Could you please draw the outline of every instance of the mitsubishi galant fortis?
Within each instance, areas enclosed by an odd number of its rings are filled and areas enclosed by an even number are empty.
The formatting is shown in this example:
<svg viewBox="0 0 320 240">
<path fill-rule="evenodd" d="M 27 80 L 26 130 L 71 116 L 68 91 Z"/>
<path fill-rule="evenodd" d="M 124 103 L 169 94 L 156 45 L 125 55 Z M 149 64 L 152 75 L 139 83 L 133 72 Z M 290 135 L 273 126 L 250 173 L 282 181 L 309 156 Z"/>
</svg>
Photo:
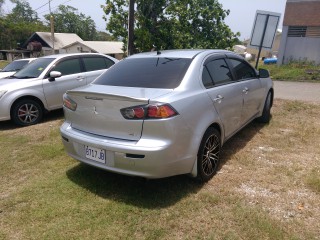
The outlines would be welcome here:
<svg viewBox="0 0 320 240">
<path fill-rule="evenodd" d="M 173 51 L 152 52 L 134 55 L 116 64 L 89 85 L 68 91 L 64 96 L 64 103 L 65 121 L 61 128 L 61 134 L 66 151 L 72 157 L 87 164 L 110 171 L 128 175 L 139 176 L 147 178 L 159 178 L 182 174 L 188 174 L 202 181 L 207 181 L 216 173 L 218 166 L 221 146 L 233 135 L 251 121 L 257 119 L 267 124 L 271 118 L 270 111 L 273 101 L 273 84 L 268 71 L 261 69 L 257 71 L 240 56 L 228 51 L 220 50 L 177 50 Z"/>
</svg>

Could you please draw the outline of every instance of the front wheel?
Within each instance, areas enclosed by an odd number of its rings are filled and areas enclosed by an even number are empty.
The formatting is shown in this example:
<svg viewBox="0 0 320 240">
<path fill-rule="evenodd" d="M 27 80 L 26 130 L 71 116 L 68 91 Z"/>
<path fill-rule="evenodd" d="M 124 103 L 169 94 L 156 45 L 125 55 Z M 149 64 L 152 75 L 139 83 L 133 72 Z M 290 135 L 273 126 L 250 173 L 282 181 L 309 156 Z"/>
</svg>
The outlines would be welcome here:
<svg viewBox="0 0 320 240">
<path fill-rule="evenodd" d="M 219 166 L 220 162 L 221 137 L 219 131 L 213 128 L 209 128 L 205 133 L 201 142 L 198 153 L 197 158 L 197 168 L 198 172 L 197 175 L 197 179 L 202 182 L 206 182 L 210 180 L 215 174 Z"/>
<path fill-rule="evenodd" d="M 22 126 L 27 126 L 39 123 L 42 119 L 43 115 L 43 110 L 40 104 L 37 102 L 31 99 L 24 99 L 20 101 L 16 102 L 12 108 L 11 116 L 15 124 Z"/>
</svg>

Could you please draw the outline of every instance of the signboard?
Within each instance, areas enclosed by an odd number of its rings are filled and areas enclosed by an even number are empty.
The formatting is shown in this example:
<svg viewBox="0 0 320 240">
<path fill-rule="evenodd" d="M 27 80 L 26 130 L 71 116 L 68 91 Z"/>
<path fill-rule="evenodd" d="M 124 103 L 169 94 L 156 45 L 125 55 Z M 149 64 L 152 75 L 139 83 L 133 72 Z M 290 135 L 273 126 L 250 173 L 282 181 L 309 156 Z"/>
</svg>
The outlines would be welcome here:
<svg viewBox="0 0 320 240">
<path fill-rule="evenodd" d="M 270 49 L 272 48 L 275 36 L 279 23 L 281 15 L 280 13 L 269 12 L 265 11 L 257 10 L 255 19 L 251 35 L 250 43 L 250 47 L 255 47 L 259 49 L 259 55 L 258 53 L 256 68 L 257 68 L 262 48 L 266 49 Z"/>
</svg>

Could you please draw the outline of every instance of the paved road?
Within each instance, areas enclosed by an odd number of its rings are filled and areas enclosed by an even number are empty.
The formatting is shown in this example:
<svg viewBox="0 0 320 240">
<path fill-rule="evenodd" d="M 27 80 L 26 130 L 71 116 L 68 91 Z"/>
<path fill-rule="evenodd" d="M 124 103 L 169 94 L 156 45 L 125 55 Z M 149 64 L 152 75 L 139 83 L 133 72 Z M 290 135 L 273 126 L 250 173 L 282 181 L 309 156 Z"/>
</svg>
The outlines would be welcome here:
<svg viewBox="0 0 320 240">
<path fill-rule="evenodd" d="M 314 83 L 296 82 L 292 82 L 274 81 L 274 84 L 275 98 L 293 100 L 298 100 L 311 102 L 320 103 L 320 83 Z"/>
</svg>

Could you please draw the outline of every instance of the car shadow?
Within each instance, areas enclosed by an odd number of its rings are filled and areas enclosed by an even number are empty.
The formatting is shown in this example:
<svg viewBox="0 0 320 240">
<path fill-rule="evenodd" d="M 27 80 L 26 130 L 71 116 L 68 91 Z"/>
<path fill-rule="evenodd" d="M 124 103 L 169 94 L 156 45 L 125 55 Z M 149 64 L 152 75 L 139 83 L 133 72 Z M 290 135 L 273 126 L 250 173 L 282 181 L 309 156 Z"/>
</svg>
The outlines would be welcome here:
<svg viewBox="0 0 320 240">
<path fill-rule="evenodd" d="M 80 164 L 67 171 L 67 177 L 76 184 L 105 199 L 109 199 L 113 201 L 120 202 L 146 209 L 165 208 L 172 205 L 191 194 L 197 193 L 201 189 L 202 184 L 195 182 L 195 180 L 185 175 L 181 175 L 162 179 L 148 180 L 137 177 L 133 177 L 112 173 L 83 164 Z"/>
<path fill-rule="evenodd" d="M 204 185 L 199 183 L 195 180 L 186 175 L 183 175 L 160 179 L 148 180 L 142 178 L 126 176 L 109 172 L 80 163 L 80 164 L 70 169 L 66 173 L 68 178 L 73 182 L 85 189 L 105 199 L 108 199 L 119 202 L 123 202 L 127 204 L 149 209 L 164 208 L 173 205 L 182 199 L 192 194 L 196 194 Z M 264 125 L 254 122 L 251 123 L 238 133 L 226 143 L 223 149 L 221 157 L 221 166 L 227 162 L 232 156 L 240 150 L 262 129 Z"/>
<path fill-rule="evenodd" d="M 44 113 L 43 121 L 40 123 L 44 123 L 58 120 L 63 118 L 64 116 L 63 110 L 61 109 L 57 109 L 59 110 L 54 110 L 49 112 L 45 114 Z M 0 122 L 0 131 L 4 130 L 8 130 L 15 129 L 23 127 L 24 126 L 19 126 L 15 124 L 11 121 L 2 121 L 4 122 Z M 27 125 L 26 127 L 28 127 Z"/>
</svg>

